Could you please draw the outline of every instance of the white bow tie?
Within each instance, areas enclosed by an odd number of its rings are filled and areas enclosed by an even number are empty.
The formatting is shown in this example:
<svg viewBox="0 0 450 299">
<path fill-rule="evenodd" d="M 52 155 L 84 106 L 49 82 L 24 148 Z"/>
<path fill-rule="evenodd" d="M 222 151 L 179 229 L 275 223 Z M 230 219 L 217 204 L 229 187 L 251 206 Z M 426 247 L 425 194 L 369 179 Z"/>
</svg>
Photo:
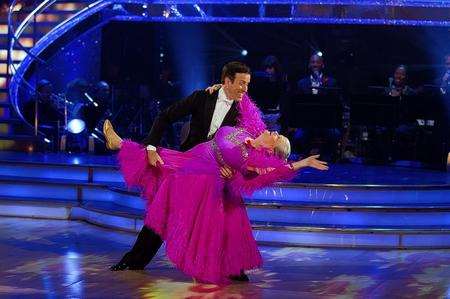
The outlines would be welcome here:
<svg viewBox="0 0 450 299">
<path fill-rule="evenodd" d="M 224 99 L 220 100 L 225 103 L 229 106 L 231 106 L 233 104 L 233 100 Z"/>
</svg>

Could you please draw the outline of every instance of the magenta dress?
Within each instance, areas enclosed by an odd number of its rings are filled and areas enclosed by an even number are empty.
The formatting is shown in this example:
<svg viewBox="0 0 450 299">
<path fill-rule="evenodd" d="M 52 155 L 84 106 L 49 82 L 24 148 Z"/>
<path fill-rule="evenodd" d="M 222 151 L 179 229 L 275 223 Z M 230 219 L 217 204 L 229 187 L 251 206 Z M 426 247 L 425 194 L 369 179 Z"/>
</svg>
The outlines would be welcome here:
<svg viewBox="0 0 450 299">
<path fill-rule="evenodd" d="M 185 153 L 162 148 L 157 151 L 166 164 L 157 168 L 149 166 L 145 149 L 139 144 L 125 140 L 119 153 L 119 161 L 127 185 L 142 187 L 143 197 L 148 201 L 144 224 L 159 234 L 166 243 L 166 255 L 183 272 L 203 282 L 222 284 L 228 283 L 230 275 L 239 275 L 241 271 L 261 267 L 262 262 L 241 195 L 250 194 L 255 190 L 281 180 L 289 179 L 295 174 L 284 162 L 262 151 L 254 149 L 244 141 L 252 136 L 246 130 L 232 127 L 222 127 L 217 132 L 213 140 L 200 144 Z M 231 180 L 222 179 L 219 170 L 222 165 L 228 165 L 237 171 Z M 260 175 L 247 171 L 248 166 L 269 169 L 268 173 Z"/>
</svg>

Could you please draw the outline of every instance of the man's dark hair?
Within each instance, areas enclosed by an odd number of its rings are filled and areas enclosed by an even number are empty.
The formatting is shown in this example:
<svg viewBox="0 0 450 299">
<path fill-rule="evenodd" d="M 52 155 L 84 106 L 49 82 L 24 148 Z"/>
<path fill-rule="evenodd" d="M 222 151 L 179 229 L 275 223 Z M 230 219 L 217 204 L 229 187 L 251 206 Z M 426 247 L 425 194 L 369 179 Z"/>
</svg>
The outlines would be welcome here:
<svg viewBox="0 0 450 299">
<path fill-rule="evenodd" d="M 235 61 L 227 63 L 222 70 L 221 78 L 222 84 L 227 76 L 231 81 L 234 81 L 236 73 L 242 73 L 249 74 L 251 73 L 250 68 L 243 63 Z"/>
</svg>

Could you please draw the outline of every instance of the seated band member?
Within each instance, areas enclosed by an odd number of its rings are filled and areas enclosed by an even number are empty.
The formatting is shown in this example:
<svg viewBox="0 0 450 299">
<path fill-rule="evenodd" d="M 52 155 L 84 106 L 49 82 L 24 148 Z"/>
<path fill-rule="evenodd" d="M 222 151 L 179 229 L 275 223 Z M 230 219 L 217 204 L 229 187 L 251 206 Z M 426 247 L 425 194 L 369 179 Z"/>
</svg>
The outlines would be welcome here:
<svg viewBox="0 0 450 299">
<path fill-rule="evenodd" d="M 297 83 L 297 91 L 304 94 L 327 94 L 328 92 L 326 88 L 333 88 L 337 87 L 336 80 L 330 76 L 326 75 L 323 71 L 325 67 L 324 58 L 317 54 L 313 54 L 310 58 L 308 66 L 310 73 L 308 77 L 300 79 Z"/>
<path fill-rule="evenodd" d="M 140 186 L 144 198 L 147 202 L 145 225 L 163 238 L 166 243 L 166 255 L 177 268 L 198 281 L 217 284 L 228 284 L 231 277 L 240 276 L 243 271 L 260 267 L 262 262 L 246 211 L 242 195 L 251 195 L 255 190 L 269 185 L 277 181 L 289 179 L 295 175 L 296 171 L 305 167 L 313 167 L 320 170 L 328 169 L 327 165 L 313 156 L 289 164 L 286 159 L 290 152 L 290 145 L 288 139 L 273 132 L 264 131 L 256 137 L 243 128 L 225 126 L 219 129 L 212 140 L 200 144 L 185 153 L 158 147 L 157 152 L 164 162 L 157 167 L 153 167 L 148 164 L 146 149 L 137 143 L 121 139 L 114 131 L 111 125 L 107 120 L 104 129 L 109 149 L 120 149 L 119 161 L 127 186 Z M 226 165 L 236 172 L 232 179 L 226 180 L 221 176 L 220 168 Z"/>
<path fill-rule="evenodd" d="M 446 55 L 444 60 L 445 68 L 445 72 L 439 81 L 440 88 L 440 92 L 444 95 L 448 95 L 450 92 L 450 53 Z"/>
<path fill-rule="evenodd" d="M 384 92 L 388 95 L 392 97 L 396 97 L 416 95 L 418 93 L 414 89 L 407 85 L 407 67 L 404 65 L 400 65 L 395 69 L 393 77 L 389 77 L 389 85 Z"/>
<path fill-rule="evenodd" d="M 283 128 L 284 126 L 288 137 L 292 140 L 293 146 L 293 151 L 303 156 L 305 156 L 316 153 L 320 153 L 322 158 L 328 161 L 332 161 L 337 159 L 337 147 L 342 134 L 338 128 L 331 127 L 329 128 L 289 128 L 287 122 L 290 113 L 296 113 L 292 108 L 292 98 L 289 97 L 282 114 Z M 305 95 L 313 98 L 322 96 L 337 97 L 342 101 L 341 97 L 337 92 L 337 83 L 335 79 L 325 74 L 324 71 L 325 65 L 323 56 L 315 54 L 310 57 L 308 66 L 309 70 L 309 76 L 302 79 L 297 82 L 297 86 L 295 92 L 300 96 Z"/>
</svg>

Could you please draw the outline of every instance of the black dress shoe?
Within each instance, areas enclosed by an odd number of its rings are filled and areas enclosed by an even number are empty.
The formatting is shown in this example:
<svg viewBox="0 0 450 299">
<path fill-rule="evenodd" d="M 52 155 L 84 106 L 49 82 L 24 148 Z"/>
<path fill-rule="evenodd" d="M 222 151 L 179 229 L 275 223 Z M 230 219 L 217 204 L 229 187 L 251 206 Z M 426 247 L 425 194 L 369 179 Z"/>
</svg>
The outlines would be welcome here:
<svg viewBox="0 0 450 299">
<path fill-rule="evenodd" d="M 112 271 L 116 271 L 133 270 L 142 270 L 145 268 L 142 266 L 130 265 L 124 262 L 120 262 L 116 264 L 109 267 L 110 270 Z"/>
<path fill-rule="evenodd" d="M 249 277 L 242 271 L 240 275 L 232 276 L 228 277 L 233 281 L 246 282 L 249 282 Z"/>
<path fill-rule="evenodd" d="M 137 263 L 131 263 L 132 259 L 132 254 L 133 253 L 130 252 L 126 253 L 120 261 L 120 262 L 116 264 L 111 266 L 109 269 L 112 271 L 116 271 L 133 270 L 143 270 L 145 266 L 135 264 Z"/>
</svg>

